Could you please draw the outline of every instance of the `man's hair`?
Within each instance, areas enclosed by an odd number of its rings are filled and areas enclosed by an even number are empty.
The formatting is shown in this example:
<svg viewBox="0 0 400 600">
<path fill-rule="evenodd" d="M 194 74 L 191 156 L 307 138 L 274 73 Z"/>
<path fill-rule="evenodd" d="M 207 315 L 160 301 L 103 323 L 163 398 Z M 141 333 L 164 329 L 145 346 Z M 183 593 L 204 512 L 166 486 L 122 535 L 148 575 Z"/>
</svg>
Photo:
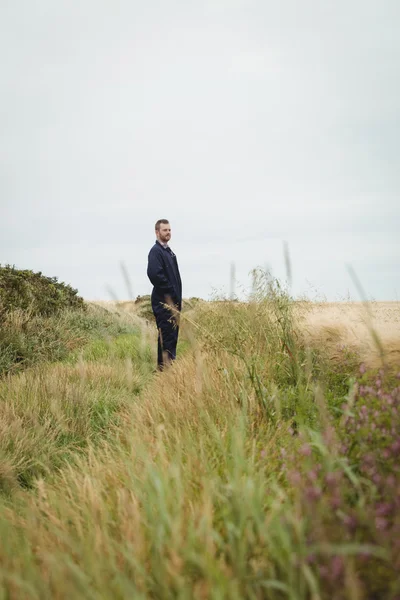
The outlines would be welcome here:
<svg viewBox="0 0 400 600">
<path fill-rule="evenodd" d="M 157 221 L 155 225 L 155 230 L 158 231 L 160 230 L 160 225 L 163 224 L 169 224 L 169 221 L 165 219 L 161 219 Z"/>
</svg>

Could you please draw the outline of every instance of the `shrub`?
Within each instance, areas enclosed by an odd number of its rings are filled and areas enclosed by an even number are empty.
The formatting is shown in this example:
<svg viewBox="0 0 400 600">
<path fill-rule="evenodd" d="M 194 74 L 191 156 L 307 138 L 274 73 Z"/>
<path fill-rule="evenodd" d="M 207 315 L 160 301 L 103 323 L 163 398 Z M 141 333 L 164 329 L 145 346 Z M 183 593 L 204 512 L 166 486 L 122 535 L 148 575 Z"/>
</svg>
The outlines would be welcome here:
<svg viewBox="0 0 400 600">
<path fill-rule="evenodd" d="M 143 296 L 138 296 L 134 304 L 137 306 L 137 315 L 152 322 L 154 321 L 154 317 L 151 302 L 151 295 L 147 295 Z"/>
<path fill-rule="evenodd" d="M 287 488 L 292 490 L 293 501 L 284 507 L 281 527 L 292 540 L 291 552 L 296 558 L 296 567 L 308 570 L 310 580 L 317 582 L 327 598 L 341 599 L 348 597 L 346 587 L 358 591 L 353 597 L 384 598 L 396 597 L 400 590 L 397 574 L 400 568 L 400 470 L 398 462 L 400 451 L 400 387 L 394 378 L 388 377 L 382 371 L 377 374 L 366 374 L 354 386 L 342 408 L 343 414 L 341 420 L 334 420 L 322 403 L 322 431 L 303 430 L 288 450 L 282 450 L 282 471 L 287 473 Z M 302 539 L 299 543 L 298 522 L 302 522 Z M 296 513 L 296 520 L 287 515 Z"/>
<path fill-rule="evenodd" d="M 89 341 L 98 338 L 112 338 L 121 334 L 134 333 L 138 331 L 138 327 L 124 315 L 115 314 L 96 306 L 88 306 L 85 311 L 77 310 L 65 310 L 61 313 L 46 317 L 38 315 L 33 316 L 27 311 L 17 310 L 7 313 L 0 327 L 0 377 L 6 373 L 19 371 L 24 368 L 46 361 L 52 362 L 64 359 L 75 350 L 80 348 Z"/>
<path fill-rule="evenodd" d="M 5 320 L 7 314 L 16 310 L 29 311 L 31 316 L 50 316 L 68 308 L 84 310 L 85 306 L 83 299 L 77 295 L 77 290 L 64 283 L 58 282 L 57 277 L 46 277 L 40 272 L 35 273 L 31 270 L 20 270 L 11 265 L 0 266 L 0 322 Z"/>
</svg>

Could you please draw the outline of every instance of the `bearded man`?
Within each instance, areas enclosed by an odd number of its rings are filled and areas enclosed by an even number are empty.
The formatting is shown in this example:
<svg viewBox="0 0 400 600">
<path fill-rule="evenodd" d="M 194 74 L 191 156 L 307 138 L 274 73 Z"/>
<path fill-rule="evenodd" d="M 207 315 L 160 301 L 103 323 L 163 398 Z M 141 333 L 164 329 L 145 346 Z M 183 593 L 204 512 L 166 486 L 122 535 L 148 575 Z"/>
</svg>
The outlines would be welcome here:
<svg viewBox="0 0 400 600">
<path fill-rule="evenodd" d="M 156 242 L 149 252 L 147 274 L 154 287 L 151 296 L 152 308 L 156 321 L 158 332 L 158 369 L 162 370 L 176 358 L 176 352 L 179 330 L 179 316 L 182 306 L 182 284 L 176 256 L 168 244 L 171 238 L 171 227 L 167 219 L 159 219 L 155 225 Z"/>
</svg>

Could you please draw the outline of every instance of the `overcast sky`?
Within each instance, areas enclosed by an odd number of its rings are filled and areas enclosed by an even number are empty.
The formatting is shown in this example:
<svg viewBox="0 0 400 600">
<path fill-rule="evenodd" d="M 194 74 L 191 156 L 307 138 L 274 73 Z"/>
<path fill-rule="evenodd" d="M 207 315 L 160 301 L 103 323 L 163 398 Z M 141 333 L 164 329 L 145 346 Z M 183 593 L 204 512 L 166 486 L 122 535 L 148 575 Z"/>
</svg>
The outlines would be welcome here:
<svg viewBox="0 0 400 600">
<path fill-rule="evenodd" d="M 146 273 L 148 251 L 154 242 L 154 222 L 159 218 L 169 218 L 172 228 L 171 246 L 178 256 L 186 296 L 210 297 L 213 289 L 229 291 L 230 263 L 235 262 L 238 282 L 246 287 L 252 267 L 268 266 L 278 278 L 285 278 L 283 242 L 290 246 L 294 293 L 336 300 L 358 297 L 345 265 L 352 264 L 370 298 L 400 301 L 400 0 L 5 0 L 0 3 L 0 41 L 1 63 L 0 92 L 0 262 L 37 270 L 72 284 L 86 299 L 108 299 L 107 285 L 121 298 L 128 297 L 119 265 L 124 260 L 131 279 L 134 296 L 152 291 Z"/>
</svg>

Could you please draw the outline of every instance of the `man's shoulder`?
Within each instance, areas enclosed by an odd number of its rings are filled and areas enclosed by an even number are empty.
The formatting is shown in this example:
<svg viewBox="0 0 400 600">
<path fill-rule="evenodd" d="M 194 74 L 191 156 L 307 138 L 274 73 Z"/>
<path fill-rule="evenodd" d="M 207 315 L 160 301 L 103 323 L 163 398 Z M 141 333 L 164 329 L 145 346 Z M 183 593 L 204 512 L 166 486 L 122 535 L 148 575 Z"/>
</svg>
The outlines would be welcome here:
<svg viewBox="0 0 400 600">
<path fill-rule="evenodd" d="M 156 253 L 160 253 L 162 249 L 160 245 L 156 242 L 151 248 L 149 252 L 149 258 L 152 254 L 153 255 Z"/>
</svg>

